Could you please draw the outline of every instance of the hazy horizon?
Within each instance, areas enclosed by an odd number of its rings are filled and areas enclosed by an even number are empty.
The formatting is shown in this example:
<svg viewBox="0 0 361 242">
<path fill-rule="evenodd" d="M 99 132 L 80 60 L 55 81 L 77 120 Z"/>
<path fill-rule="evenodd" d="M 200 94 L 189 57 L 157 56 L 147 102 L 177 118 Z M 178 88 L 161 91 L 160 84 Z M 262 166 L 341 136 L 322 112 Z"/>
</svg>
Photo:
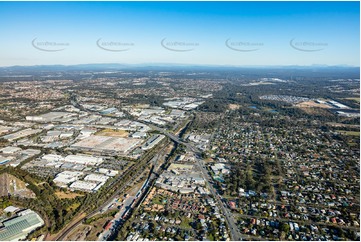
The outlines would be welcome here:
<svg viewBox="0 0 361 242">
<path fill-rule="evenodd" d="M 0 68 L 24 67 L 36 67 L 47 66 L 45 67 L 60 66 L 68 67 L 77 66 L 90 66 L 92 65 L 97 66 L 116 65 L 121 66 L 138 67 L 136 66 L 143 67 L 149 66 L 152 67 L 170 66 L 178 67 L 182 66 L 189 67 L 217 67 L 238 68 L 274 68 L 283 67 L 288 68 L 297 67 L 310 68 L 314 67 L 325 68 L 333 67 L 348 68 L 360 68 L 360 66 L 352 65 L 345 65 L 341 64 L 331 65 L 320 64 L 300 65 L 242 65 L 229 65 L 227 64 L 223 65 L 209 64 L 175 63 L 139 63 L 135 64 L 125 63 L 81 63 L 77 64 L 50 64 L 20 65 L 0 66 Z"/>
<path fill-rule="evenodd" d="M 5 67 L 13 66 L 52 65 L 74 65 L 88 63 L 123 63 L 127 65 L 156 65 L 163 64 L 187 65 L 248 66 L 306 66 L 319 65 L 360 67 L 359 27 L 359 2 L 353 2 L 0 2 L 0 18 L 5 24 L 0 27 L 2 33 L 0 66 Z"/>
</svg>

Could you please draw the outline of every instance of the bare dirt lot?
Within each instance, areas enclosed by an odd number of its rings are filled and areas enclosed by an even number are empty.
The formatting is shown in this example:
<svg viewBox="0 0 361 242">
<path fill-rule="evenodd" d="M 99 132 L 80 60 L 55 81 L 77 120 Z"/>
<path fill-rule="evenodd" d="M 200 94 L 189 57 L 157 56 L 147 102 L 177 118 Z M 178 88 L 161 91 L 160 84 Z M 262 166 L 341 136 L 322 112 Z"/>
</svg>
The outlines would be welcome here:
<svg viewBox="0 0 361 242">
<path fill-rule="evenodd" d="M 317 103 L 313 101 L 307 101 L 303 102 L 296 104 L 297 107 L 304 108 L 330 108 L 332 107 L 327 104 Z"/>
<path fill-rule="evenodd" d="M 129 133 L 128 132 L 124 130 L 109 129 L 105 129 L 100 131 L 99 132 L 95 134 L 101 136 L 117 137 L 121 137 L 123 138 L 128 137 Z"/>
<path fill-rule="evenodd" d="M 312 115 L 317 115 L 315 114 L 319 115 L 330 116 L 333 115 L 326 109 L 321 108 L 301 107 L 300 109 L 305 112 Z"/>
<path fill-rule="evenodd" d="M 229 109 L 232 110 L 236 110 L 240 108 L 240 105 L 236 104 L 229 104 Z"/>
<path fill-rule="evenodd" d="M 355 97 L 352 97 L 348 98 L 344 98 L 347 100 L 351 100 L 357 103 L 360 103 L 360 98 Z"/>
</svg>

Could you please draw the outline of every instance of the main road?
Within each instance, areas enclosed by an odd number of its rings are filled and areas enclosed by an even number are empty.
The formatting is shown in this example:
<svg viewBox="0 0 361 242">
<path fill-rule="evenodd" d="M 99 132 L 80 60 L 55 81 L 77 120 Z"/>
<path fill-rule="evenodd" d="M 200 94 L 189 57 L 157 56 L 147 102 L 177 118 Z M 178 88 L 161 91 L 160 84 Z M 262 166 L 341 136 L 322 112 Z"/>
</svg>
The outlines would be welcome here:
<svg viewBox="0 0 361 242">
<path fill-rule="evenodd" d="M 226 208 L 221 200 L 220 196 L 215 189 L 211 184 L 212 179 L 209 174 L 206 168 L 202 159 L 200 159 L 202 152 L 196 147 L 190 143 L 182 141 L 179 137 L 172 134 L 163 129 L 153 125 L 148 124 L 151 128 L 160 132 L 167 136 L 174 141 L 185 146 L 197 155 L 197 164 L 208 186 L 211 193 L 215 199 L 218 206 L 221 210 L 226 219 L 231 234 L 231 238 L 233 241 L 237 241 L 245 239 L 249 239 L 248 236 L 242 236 L 239 231 L 236 223 L 233 216 L 230 211 Z"/>
</svg>

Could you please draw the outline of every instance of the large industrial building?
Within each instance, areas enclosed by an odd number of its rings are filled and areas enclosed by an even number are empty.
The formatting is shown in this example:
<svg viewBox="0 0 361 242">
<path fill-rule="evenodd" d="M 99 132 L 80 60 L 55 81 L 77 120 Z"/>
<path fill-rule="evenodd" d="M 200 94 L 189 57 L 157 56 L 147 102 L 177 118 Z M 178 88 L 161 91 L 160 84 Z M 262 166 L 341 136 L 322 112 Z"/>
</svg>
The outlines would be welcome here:
<svg viewBox="0 0 361 242">
<path fill-rule="evenodd" d="M 144 150 L 148 150 L 152 148 L 157 144 L 164 138 L 166 137 L 164 135 L 156 134 L 155 134 L 146 141 L 144 145 L 143 143 L 142 149 Z"/>
<path fill-rule="evenodd" d="M 50 163 L 58 163 L 61 165 L 65 163 L 70 163 L 79 165 L 90 166 L 96 166 L 102 163 L 104 158 L 100 157 L 96 157 L 88 155 L 79 155 L 81 154 L 73 155 L 69 155 L 65 157 L 61 156 L 62 155 L 50 154 L 45 154 L 47 155 L 43 155 L 41 159 L 46 161 Z"/>
<path fill-rule="evenodd" d="M 95 166 L 100 164 L 103 162 L 103 158 L 99 157 L 95 157 L 86 155 L 69 155 L 65 157 L 65 162 L 80 164 L 85 165 Z"/>
<path fill-rule="evenodd" d="M 64 119 L 68 118 L 75 115 L 75 114 L 70 113 L 66 112 L 51 112 L 37 116 L 26 116 L 26 120 L 30 121 L 41 122 L 49 122 L 64 121 Z"/>
<path fill-rule="evenodd" d="M 17 213 L 17 216 L 11 218 L 0 222 L 0 241 L 12 241 L 25 240 L 28 235 L 33 231 L 39 227 L 43 226 L 44 222 L 38 214 L 31 210 L 29 209 Z"/>
<path fill-rule="evenodd" d="M 0 156 L 0 165 L 5 164 L 9 162 L 14 158 L 12 157 L 4 157 Z"/>
<path fill-rule="evenodd" d="M 105 182 L 107 181 L 109 177 L 105 175 L 95 174 L 91 174 L 87 175 L 84 179 L 84 181 L 90 181 L 101 182 Z"/>
<path fill-rule="evenodd" d="M 70 185 L 70 188 L 75 190 L 79 190 L 88 191 L 88 192 L 98 190 L 96 189 L 98 184 L 96 183 L 89 182 L 83 181 L 76 181 Z M 98 187 L 100 188 L 103 184 L 102 184 Z"/>
<path fill-rule="evenodd" d="M 18 152 L 22 150 L 22 149 L 18 147 L 14 147 L 8 146 L 10 147 L 7 147 L 0 149 L 0 152 L 4 154 L 13 154 Z"/>
<path fill-rule="evenodd" d="M 26 129 L 13 133 L 0 137 L 4 139 L 5 139 L 11 142 L 17 139 L 24 138 L 24 137 L 36 134 L 42 132 L 42 129 L 33 129 L 30 128 Z"/>
<path fill-rule="evenodd" d="M 58 185 L 63 187 L 67 187 L 65 185 L 75 181 L 79 179 L 79 177 L 83 175 L 83 172 L 73 171 L 64 171 L 56 175 L 55 179 L 53 181 Z"/>
<path fill-rule="evenodd" d="M 104 152 L 118 152 L 123 154 L 127 154 L 128 153 L 142 142 L 142 140 L 141 139 L 129 138 L 111 137 L 105 136 L 99 136 L 95 135 L 86 138 L 72 145 L 73 148 L 83 149 L 88 150 Z"/>
</svg>

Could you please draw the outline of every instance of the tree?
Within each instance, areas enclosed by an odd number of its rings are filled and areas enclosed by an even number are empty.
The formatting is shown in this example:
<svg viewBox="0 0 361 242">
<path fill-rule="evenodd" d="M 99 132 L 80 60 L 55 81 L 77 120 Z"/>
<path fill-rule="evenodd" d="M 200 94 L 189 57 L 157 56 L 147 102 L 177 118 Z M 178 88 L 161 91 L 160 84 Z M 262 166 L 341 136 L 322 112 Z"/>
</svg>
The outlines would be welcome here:
<svg viewBox="0 0 361 242">
<path fill-rule="evenodd" d="M 200 222 L 198 220 L 198 223 L 197 221 L 195 225 L 196 229 L 197 230 L 203 229 L 202 228 L 202 226 Z"/>
<path fill-rule="evenodd" d="M 288 234 L 290 230 L 290 227 L 288 223 L 282 223 L 281 228 L 280 226 L 281 231 L 286 232 L 284 233 Z"/>
</svg>

